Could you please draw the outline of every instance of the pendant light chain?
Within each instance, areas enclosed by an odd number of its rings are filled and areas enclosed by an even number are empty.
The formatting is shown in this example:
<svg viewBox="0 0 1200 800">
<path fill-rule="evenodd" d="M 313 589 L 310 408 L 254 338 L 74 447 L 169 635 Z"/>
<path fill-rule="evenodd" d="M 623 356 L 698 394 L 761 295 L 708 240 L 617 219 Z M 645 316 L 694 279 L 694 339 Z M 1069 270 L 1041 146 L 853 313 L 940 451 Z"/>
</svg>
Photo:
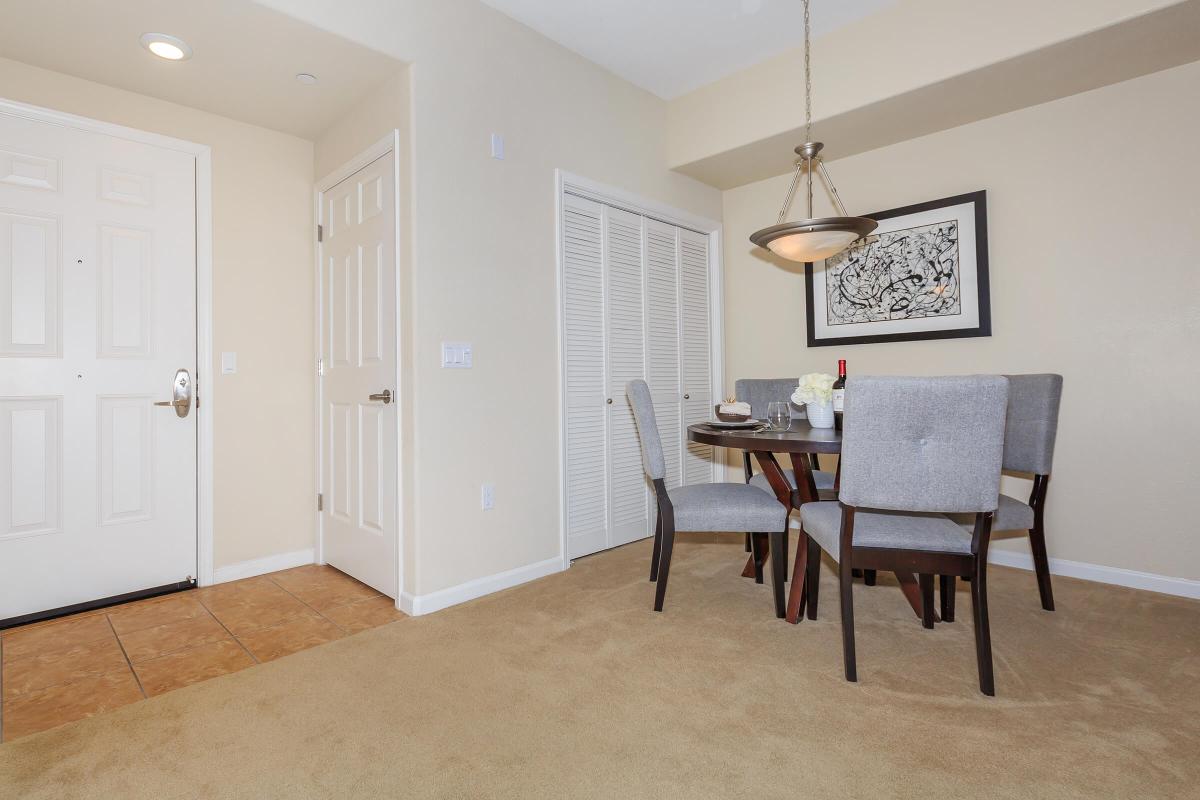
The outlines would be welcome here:
<svg viewBox="0 0 1200 800">
<path fill-rule="evenodd" d="M 803 0 L 805 96 L 805 142 L 812 141 L 811 133 L 812 123 L 811 98 L 812 94 L 811 83 L 810 38 L 810 0 Z M 797 164 L 782 207 L 777 218 L 777 224 L 783 222 L 792 202 L 802 174 L 805 170 L 806 163 L 810 166 L 809 171 L 809 214 L 811 218 L 811 165 L 807 158 Z"/>
<path fill-rule="evenodd" d="M 812 96 L 810 46 L 810 0 L 803 0 L 804 18 L 804 61 L 805 83 L 805 115 L 806 119 L 805 134 L 805 142 L 812 141 L 811 131 L 812 127 Z"/>
</svg>

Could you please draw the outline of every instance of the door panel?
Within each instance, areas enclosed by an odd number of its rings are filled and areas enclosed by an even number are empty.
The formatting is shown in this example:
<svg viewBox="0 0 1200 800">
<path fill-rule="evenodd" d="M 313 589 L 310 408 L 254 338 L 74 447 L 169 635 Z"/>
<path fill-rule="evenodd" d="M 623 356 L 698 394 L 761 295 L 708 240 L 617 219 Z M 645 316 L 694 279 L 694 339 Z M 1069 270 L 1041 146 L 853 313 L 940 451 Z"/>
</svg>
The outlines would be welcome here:
<svg viewBox="0 0 1200 800">
<path fill-rule="evenodd" d="M 326 498 L 322 521 L 322 552 L 324 561 L 395 599 L 398 589 L 397 531 L 398 463 L 397 413 L 395 403 L 369 399 L 370 395 L 397 391 L 396 352 L 397 285 L 395 237 L 394 154 L 387 154 L 321 194 L 323 235 L 320 251 L 323 268 L 322 403 L 325 438 L 322 457 L 322 489 Z"/>
<path fill-rule="evenodd" d="M 603 206 L 590 200 L 568 196 L 565 200 L 562 237 L 563 279 L 563 378 L 565 386 L 566 530 L 568 558 L 573 558 L 603 549 L 608 540 L 607 477 L 607 401 L 604 357 Z"/>
<path fill-rule="evenodd" d="M 680 229 L 680 282 L 681 360 L 683 395 L 684 484 L 713 482 L 714 478 L 714 459 L 712 446 L 687 441 L 686 430 L 688 425 L 711 419 L 715 401 L 712 395 L 708 237 L 691 231 Z"/>
<path fill-rule="evenodd" d="M 613 547 L 646 537 L 652 532 L 649 520 L 648 489 L 634 417 L 625 395 L 626 383 L 645 376 L 645 330 L 642 257 L 643 245 L 643 218 L 639 215 L 613 208 L 605 208 L 606 295 L 606 330 L 609 394 L 615 401 L 609 406 L 608 423 L 609 508 L 610 528 L 606 546 Z"/>
<path fill-rule="evenodd" d="M 650 388 L 664 451 L 666 466 L 665 482 L 668 488 L 678 487 L 681 482 L 681 456 L 680 443 L 682 434 L 680 348 L 680 314 L 678 298 L 679 266 L 677 240 L 678 228 L 654 220 L 646 219 L 646 250 L 647 382 Z"/>
<path fill-rule="evenodd" d="M 172 407 L 155 407 L 154 401 L 170 399 L 176 370 L 185 369 L 196 379 L 195 156 L 110 136 L 0 113 L 0 620 L 184 581 L 196 574 L 196 413 L 180 418 Z"/>
</svg>

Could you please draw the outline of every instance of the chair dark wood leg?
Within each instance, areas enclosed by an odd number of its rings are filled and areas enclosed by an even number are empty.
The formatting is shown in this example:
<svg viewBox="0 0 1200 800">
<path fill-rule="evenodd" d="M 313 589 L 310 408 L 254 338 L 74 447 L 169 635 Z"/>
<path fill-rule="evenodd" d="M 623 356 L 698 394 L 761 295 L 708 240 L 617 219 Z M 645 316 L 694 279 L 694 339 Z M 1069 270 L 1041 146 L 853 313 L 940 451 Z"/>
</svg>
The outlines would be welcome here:
<svg viewBox="0 0 1200 800">
<path fill-rule="evenodd" d="M 921 573 L 918 577 L 921 599 L 921 615 L 923 628 L 931 629 L 934 627 L 934 589 L 933 574 Z"/>
<path fill-rule="evenodd" d="M 807 548 L 807 574 L 805 578 L 807 586 L 807 602 L 808 608 L 807 613 L 809 620 L 817 620 L 817 615 L 819 588 L 820 546 L 813 540 L 805 535 L 805 542 L 798 543 L 798 548 L 802 546 Z"/>
<path fill-rule="evenodd" d="M 955 604 L 956 579 L 954 575 L 939 575 L 940 583 L 939 592 L 941 608 L 941 617 L 943 622 L 954 622 Z"/>
<path fill-rule="evenodd" d="M 1049 611 L 1055 610 L 1044 532 L 1040 524 L 1035 524 L 1034 528 L 1029 531 L 1030 543 L 1037 579 L 1041 602 L 1043 609 Z"/>
<path fill-rule="evenodd" d="M 746 532 L 745 537 L 744 546 L 745 552 L 750 553 L 752 552 L 751 534 Z"/>
<path fill-rule="evenodd" d="M 876 583 L 877 572 L 873 569 L 864 569 L 863 572 L 864 583 L 868 586 L 874 586 Z"/>
<path fill-rule="evenodd" d="M 864 573 L 862 569 L 852 569 L 851 574 L 853 578 L 862 578 Z"/>
<path fill-rule="evenodd" d="M 662 538 L 660 554 L 658 561 L 658 571 L 655 597 L 654 610 L 661 612 L 663 608 L 672 555 L 674 535 L 674 524 L 673 519 L 669 521 L 664 520 L 662 528 Z"/>
<path fill-rule="evenodd" d="M 653 582 L 657 581 L 658 575 L 658 564 L 661 551 L 662 535 L 662 522 L 661 515 L 657 515 L 650 572 L 650 581 Z"/>
<path fill-rule="evenodd" d="M 995 694 L 989 623 L 986 592 L 986 561 L 977 558 L 975 573 L 971 582 L 972 606 L 974 620 L 975 638 L 980 689 L 983 694 L 990 696 Z"/>
<path fill-rule="evenodd" d="M 845 677 L 847 681 L 857 682 L 853 612 L 853 580 L 850 567 L 847 561 L 843 561 L 839 566 L 839 575 L 841 610 L 841 620 Z"/>
<path fill-rule="evenodd" d="M 785 585 L 787 573 L 786 548 L 785 544 L 788 533 L 786 527 L 782 532 L 774 531 L 770 533 L 771 546 L 770 553 L 772 580 L 772 586 L 776 618 L 785 618 Z"/>
<path fill-rule="evenodd" d="M 751 534 L 752 550 L 752 558 L 754 570 L 754 579 L 757 584 L 763 584 L 763 567 L 767 542 L 764 534 L 755 532 Z"/>
</svg>

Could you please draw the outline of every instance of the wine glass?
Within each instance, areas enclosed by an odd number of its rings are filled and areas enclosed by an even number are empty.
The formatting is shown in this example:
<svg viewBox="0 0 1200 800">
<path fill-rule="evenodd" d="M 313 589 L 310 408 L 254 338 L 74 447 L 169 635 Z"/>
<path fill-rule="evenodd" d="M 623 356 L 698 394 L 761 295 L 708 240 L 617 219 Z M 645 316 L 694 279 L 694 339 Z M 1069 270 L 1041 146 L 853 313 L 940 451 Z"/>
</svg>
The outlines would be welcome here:
<svg viewBox="0 0 1200 800">
<path fill-rule="evenodd" d="M 787 402 L 778 401 L 768 403 L 767 412 L 767 420 L 772 430 L 783 431 L 789 429 L 791 420 L 790 410 Z"/>
</svg>

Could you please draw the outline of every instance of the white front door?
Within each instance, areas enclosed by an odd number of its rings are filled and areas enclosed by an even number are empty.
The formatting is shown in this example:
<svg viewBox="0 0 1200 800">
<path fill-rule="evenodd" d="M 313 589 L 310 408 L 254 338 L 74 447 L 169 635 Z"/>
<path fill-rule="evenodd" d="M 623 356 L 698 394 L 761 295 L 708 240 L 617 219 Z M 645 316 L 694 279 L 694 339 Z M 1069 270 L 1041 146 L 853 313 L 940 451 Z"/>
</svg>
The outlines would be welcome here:
<svg viewBox="0 0 1200 800">
<path fill-rule="evenodd" d="M 174 407 L 154 404 L 171 398 L 177 370 L 186 370 L 188 383 L 196 377 L 195 156 L 16 115 L 0 111 L 0 620 L 183 582 L 196 575 L 196 413 L 178 416 Z"/>
<path fill-rule="evenodd" d="M 397 300 L 394 153 L 389 152 L 321 194 L 322 336 L 322 556 L 324 561 L 395 599 L 398 585 L 397 536 L 397 461 L 396 364 Z"/>
</svg>

